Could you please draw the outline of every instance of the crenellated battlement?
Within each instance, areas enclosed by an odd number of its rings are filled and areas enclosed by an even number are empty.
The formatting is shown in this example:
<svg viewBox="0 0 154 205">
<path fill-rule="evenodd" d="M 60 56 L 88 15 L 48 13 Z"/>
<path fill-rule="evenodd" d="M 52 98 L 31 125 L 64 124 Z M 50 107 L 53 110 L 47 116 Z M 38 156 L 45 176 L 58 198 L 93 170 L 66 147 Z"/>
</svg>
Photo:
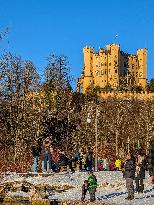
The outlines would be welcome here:
<svg viewBox="0 0 154 205">
<path fill-rule="evenodd" d="M 154 101 L 154 93 L 150 93 L 146 91 L 144 92 L 142 91 L 141 93 L 125 91 L 122 92 L 118 91 L 119 92 L 114 91 L 108 92 L 101 91 L 97 93 L 99 94 L 98 95 L 103 98 L 106 99 L 112 97 L 114 97 L 124 99 L 136 98 L 142 100 L 150 100 L 148 99 L 152 100 L 153 99 Z"/>
</svg>

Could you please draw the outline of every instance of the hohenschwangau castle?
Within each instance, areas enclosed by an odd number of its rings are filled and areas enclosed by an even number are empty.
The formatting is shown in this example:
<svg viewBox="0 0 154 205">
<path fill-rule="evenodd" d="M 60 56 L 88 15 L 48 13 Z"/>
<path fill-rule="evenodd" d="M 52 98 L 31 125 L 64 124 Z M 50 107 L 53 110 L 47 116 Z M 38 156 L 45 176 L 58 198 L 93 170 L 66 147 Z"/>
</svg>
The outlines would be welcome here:
<svg viewBox="0 0 154 205">
<path fill-rule="evenodd" d="M 129 83 L 133 85 L 140 86 L 144 88 L 146 87 L 147 71 L 147 50 L 146 48 L 137 50 L 137 54 L 129 54 L 124 52 L 120 50 L 120 45 L 116 44 L 111 44 L 106 46 L 106 49 L 102 48 L 100 48 L 99 52 L 94 53 L 94 48 L 92 47 L 84 47 L 83 50 L 84 58 L 84 62 L 83 71 L 80 78 L 78 80 L 78 86 L 79 90 L 81 88 L 83 93 L 85 93 L 86 89 L 90 86 L 94 87 L 98 86 L 103 89 L 106 85 L 110 85 L 113 89 L 118 87 L 120 83 L 122 78 L 126 79 L 128 84 Z"/>
</svg>

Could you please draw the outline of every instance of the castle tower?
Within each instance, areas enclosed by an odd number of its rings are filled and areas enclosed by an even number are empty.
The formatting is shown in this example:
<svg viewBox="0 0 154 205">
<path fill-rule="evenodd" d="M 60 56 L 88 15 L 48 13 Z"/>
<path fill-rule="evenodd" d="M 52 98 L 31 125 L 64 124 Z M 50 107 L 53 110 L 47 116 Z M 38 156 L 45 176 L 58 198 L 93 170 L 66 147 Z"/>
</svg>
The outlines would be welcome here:
<svg viewBox="0 0 154 205">
<path fill-rule="evenodd" d="M 145 48 L 143 49 L 139 49 L 137 50 L 138 64 L 138 73 L 137 71 L 136 76 L 138 76 L 138 85 L 140 85 L 144 88 L 146 87 L 147 69 L 147 49 Z"/>
<path fill-rule="evenodd" d="M 83 79 L 81 83 L 82 85 L 82 92 L 85 93 L 87 87 L 89 86 L 93 86 L 93 62 L 94 48 L 90 47 L 84 47 L 83 50 L 84 58 L 83 73 L 83 75 L 82 73 L 84 79 Z"/>
<path fill-rule="evenodd" d="M 108 68 L 107 69 L 108 77 L 108 81 L 107 83 L 111 85 L 113 88 L 118 86 L 119 84 L 119 76 L 121 72 L 120 69 L 119 62 L 120 46 L 121 45 L 115 44 L 111 44 L 106 46 L 107 48 L 107 64 Z"/>
</svg>

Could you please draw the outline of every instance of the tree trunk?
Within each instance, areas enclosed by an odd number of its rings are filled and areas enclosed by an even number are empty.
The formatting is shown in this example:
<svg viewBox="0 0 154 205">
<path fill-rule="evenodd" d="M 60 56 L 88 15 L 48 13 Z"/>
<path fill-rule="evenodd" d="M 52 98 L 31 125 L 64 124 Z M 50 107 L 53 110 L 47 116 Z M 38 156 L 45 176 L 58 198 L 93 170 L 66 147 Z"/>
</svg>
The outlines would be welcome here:
<svg viewBox="0 0 154 205">
<path fill-rule="evenodd" d="M 149 126 L 147 122 L 147 129 L 146 142 L 146 156 L 148 154 L 149 142 Z"/>
<path fill-rule="evenodd" d="M 130 151 L 130 140 L 128 135 L 128 154 Z"/>
<path fill-rule="evenodd" d="M 116 156 L 118 156 L 118 131 L 116 129 Z"/>
<path fill-rule="evenodd" d="M 98 114 L 98 109 L 96 106 L 96 112 L 95 125 L 95 150 L 96 148 L 95 157 L 95 171 L 97 171 L 97 166 L 98 152 L 98 124 L 97 120 Z"/>
</svg>

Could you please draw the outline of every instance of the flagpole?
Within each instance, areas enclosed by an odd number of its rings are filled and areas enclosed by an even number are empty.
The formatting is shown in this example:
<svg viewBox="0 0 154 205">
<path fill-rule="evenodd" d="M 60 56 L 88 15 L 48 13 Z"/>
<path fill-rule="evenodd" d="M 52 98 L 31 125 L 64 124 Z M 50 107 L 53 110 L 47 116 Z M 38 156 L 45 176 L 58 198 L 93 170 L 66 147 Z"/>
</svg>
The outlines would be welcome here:
<svg viewBox="0 0 154 205">
<path fill-rule="evenodd" d="M 114 43 L 116 43 L 116 40 L 118 36 L 118 35 L 117 33 L 114 37 Z"/>
</svg>

